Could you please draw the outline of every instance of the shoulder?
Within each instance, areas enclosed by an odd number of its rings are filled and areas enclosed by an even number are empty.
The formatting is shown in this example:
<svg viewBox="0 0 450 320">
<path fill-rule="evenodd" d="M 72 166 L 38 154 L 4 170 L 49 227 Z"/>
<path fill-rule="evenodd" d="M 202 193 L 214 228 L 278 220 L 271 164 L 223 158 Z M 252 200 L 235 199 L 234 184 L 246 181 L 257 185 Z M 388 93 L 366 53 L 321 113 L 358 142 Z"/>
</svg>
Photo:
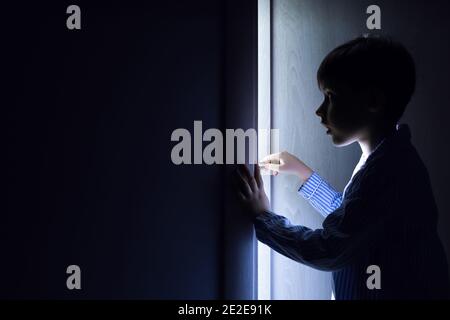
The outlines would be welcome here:
<svg viewBox="0 0 450 320">
<path fill-rule="evenodd" d="M 360 173 L 355 180 L 355 185 L 363 185 L 376 187 L 380 187 L 387 184 L 392 186 L 397 183 L 403 184 L 411 179 L 415 180 L 427 178 L 428 172 L 418 152 L 411 142 L 408 140 L 406 141 L 399 141 L 395 143 L 391 143 L 369 157 L 365 164 L 360 171 Z"/>
<path fill-rule="evenodd" d="M 354 177 L 347 190 L 347 196 L 365 197 L 369 197 L 376 194 L 378 195 L 394 184 L 397 184 L 398 178 L 399 175 L 395 165 L 390 162 L 387 156 L 383 156 L 366 163 Z"/>
</svg>

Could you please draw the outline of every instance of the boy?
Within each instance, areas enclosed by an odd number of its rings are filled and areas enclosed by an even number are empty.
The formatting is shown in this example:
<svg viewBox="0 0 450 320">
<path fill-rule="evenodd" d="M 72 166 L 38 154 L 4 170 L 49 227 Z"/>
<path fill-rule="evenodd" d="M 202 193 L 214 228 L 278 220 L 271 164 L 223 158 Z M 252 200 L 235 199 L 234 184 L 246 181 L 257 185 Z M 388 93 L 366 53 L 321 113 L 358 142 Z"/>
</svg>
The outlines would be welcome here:
<svg viewBox="0 0 450 320">
<path fill-rule="evenodd" d="M 317 74 L 319 87 L 324 95 L 324 101 L 316 112 L 336 146 L 345 146 L 357 141 L 362 149 L 362 156 L 342 194 L 336 191 L 315 172 L 294 156 L 286 152 L 270 155 L 261 162 L 260 167 L 275 173 L 288 173 L 297 175 L 303 184 L 298 191 L 325 217 L 322 229 L 312 230 L 303 226 L 294 226 L 284 217 L 273 213 L 263 188 L 259 168 L 255 166 L 254 178 L 245 165 L 236 170 L 237 194 L 254 221 L 257 238 L 281 254 L 316 269 L 333 272 L 335 299 L 440 299 L 449 297 L 449 287 L 448 268 L 445 254 L 437 233 L 438 214 L 427 171 L 416 150 L 410 142 L 410 132 L 407 125 L 397 125 L 415 89 L 415 68 L 413 58 L 402 45 L 385 37 L 360 37 L 334 49 L 322 62 Z M 372 265 L 378 266 L 380 271 L 381 288 L 369 288 L 367 268 Z"/>
</svg>

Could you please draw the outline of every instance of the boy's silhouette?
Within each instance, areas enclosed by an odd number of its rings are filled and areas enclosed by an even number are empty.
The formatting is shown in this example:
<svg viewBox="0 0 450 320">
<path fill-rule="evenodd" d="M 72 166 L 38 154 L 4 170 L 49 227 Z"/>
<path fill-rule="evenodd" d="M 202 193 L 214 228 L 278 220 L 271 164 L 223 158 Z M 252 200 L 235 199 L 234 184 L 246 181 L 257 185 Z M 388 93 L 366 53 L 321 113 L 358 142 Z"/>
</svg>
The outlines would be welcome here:
<svg viewBox="0 0 450 320">
<path fill-rule="evenodd" d="M 276 174 L 280 172 L 296 174 L 303 183 L 298 192 L 325 216 L 322 229 L 312 230 L 306 227 L 292 224 L 284 217 L 271 212 L 270 205 L 264 191 L 258 165 L 253 178 L 246 166 L 240 166 L 236 172 L 237 193 L 253 219 L 257 238 L 285 256 L 317 269 L 333 272 L 335 299 L 436 299 L 449 297 L 448 267 L 444 251 L 437 233 L 438 214 L 427 170 L 410 140 L 411 136 L 408 125 L 397 125 L 415 89 L 415 69 L 412 57 L 401 44 L 384 37 L 360 37 L 334 49 L 323 61 L 318 71 L 318 81 L 320 89 L 324 94 L 324 101 L 316 112 L 336 146 L 344 146 L 357 141 L 362 148 L 362 156 L 342 194 L 336 191 L 315 172 L 294 156 L 286 152 L 267 156 L 259 166 Z M 379 266 L 381 273 L 381 289 L 369 289 L 366 282 L 368 278 L 367 268 L 372 265 Z"/>
</svg>

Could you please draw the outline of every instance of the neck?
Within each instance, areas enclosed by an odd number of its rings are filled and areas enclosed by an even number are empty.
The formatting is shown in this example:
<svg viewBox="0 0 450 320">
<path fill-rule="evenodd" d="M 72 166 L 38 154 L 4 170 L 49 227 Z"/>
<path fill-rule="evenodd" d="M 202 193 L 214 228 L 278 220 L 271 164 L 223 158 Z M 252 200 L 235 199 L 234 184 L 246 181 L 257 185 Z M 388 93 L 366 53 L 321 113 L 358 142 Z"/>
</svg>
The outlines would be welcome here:
<svg viewBox="0 0 450 320">
<path fill-rule="evenodd" d="M 395 125 L 391 125 L 389 126 L 379 127 L 375 128 L 375 127 L 367 129 L 363 135 L 358 141 L 361 148 L 362 152 L 366 157 L 370 155 L 374 150 L 383 140 L 385 138 L 397 130 Z"/>
</svg>

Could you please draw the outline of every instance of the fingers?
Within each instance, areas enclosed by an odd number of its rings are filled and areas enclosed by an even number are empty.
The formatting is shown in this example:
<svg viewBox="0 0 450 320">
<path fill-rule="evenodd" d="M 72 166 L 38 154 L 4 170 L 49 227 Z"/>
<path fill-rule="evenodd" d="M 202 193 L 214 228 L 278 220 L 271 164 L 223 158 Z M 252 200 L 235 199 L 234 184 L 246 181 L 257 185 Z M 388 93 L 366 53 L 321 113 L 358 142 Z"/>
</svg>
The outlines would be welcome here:
<svg viewBox="0 0 450 320">
<path fill-rule="evenodd" d="M 237 189 L 236 192 L 238 199 L 242 201 L 245 201 L 247 198 L 243 192 L 241 191 L 241 187 L 240 187 L 238 179 L 239 179 L 236 172 L 233 174 L 233 178 L 232 180 L 235 187 Z"/>
<path fill-rule="evenodd" d="M 260 164 L 265 169 L 270 171 L 272 175 L 277 175 L 280 170 L 280 167 L 282 164 L 281 158 L 282 152 L 278 153 L 271 154 L 263 158 Z"/>
<path fill-rule="evenodd" d="M 258 190 L 258 188 L 255 180 L 250 171 L 247 167 L 246 165 L 238 165 L 238 169 L 244 176 L 247 180 L 247 182 L 253 192 Z"/>
<path fill-rule="evenodd" d="M 252 176 L 249 170 L 245 164 L 239 164 L 238 167 L 239 172 L 240 172 L 249 180 Z"/>
<path fill-rule="evenodd" d="M 244 194 L 240 191 L 237 191 L 237 195 L 239 199 L 239 200 L 244 201 L 246 200 L 246 198 Z"/>
<path fill-rule="evenodd" d="M 244 199 L 251 196 L 252 192 L 247 180 L 242 174 L 239 170 L 235 170 L 235 174 L 233 176 L 233 181 L 238 190 L 238 195 L 240 192 L 240 196 Z"/>
<path fill-rule="evenodd" d="M 263 158 L 260 162 L 261 163 L 280 163 L 281 153 L 273 153 L 275 154 L 271 154 Z"/>
<path fill-rule="evenodd" d="M 260 171 L 262 175 L 266 175 L 277 176 L 279 173 L 280 172 L 269 170 L 270 169 L 266 169 L 264 165 L 260 165 Z"/>
<path fill-rule="evenodd" d="M 255 164 L 257 165 L 254 165 L 254 175 L 256 183 L 258 188 L 261 189 L 263 188 L 263 183 L 260 171 L 259 165 Z"/>
<path fill-rule="evenodd" d="M 281 171 L 280 170 L 280 164 L 277 164 L 268 163 L 264 164 L 264 166 L 265 169 L 277 172 Z"/>
</svg>

